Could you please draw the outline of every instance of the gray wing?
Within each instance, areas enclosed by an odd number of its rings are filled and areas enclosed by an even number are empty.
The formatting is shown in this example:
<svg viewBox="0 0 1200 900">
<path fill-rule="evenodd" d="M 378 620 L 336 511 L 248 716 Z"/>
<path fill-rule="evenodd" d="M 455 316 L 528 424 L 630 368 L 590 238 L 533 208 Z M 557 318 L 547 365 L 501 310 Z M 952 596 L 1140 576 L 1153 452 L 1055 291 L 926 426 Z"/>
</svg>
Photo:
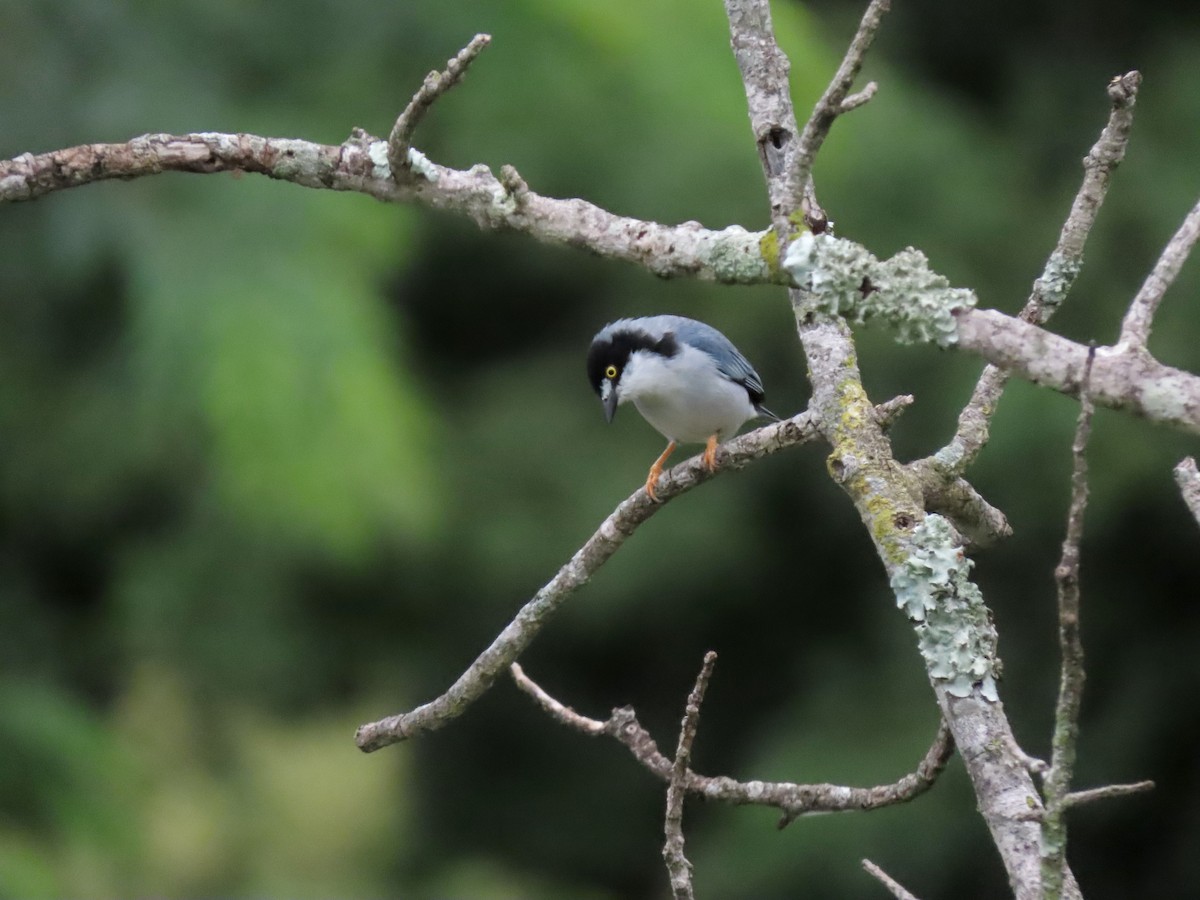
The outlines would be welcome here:
<svg viewBox="0 0 1200 900">
<path fill-rule="evenodd" d="M 703 322 L 680 316 L 660 316 L 664 330 L 671 330 L 682 340 L 706 352 L 716 360 L 719 371 L 731 380 L 745 386 L 756 406 L 762 401 L 765 392 L 760 377 L 749 362 L 724 334 Z"/>
</svg>

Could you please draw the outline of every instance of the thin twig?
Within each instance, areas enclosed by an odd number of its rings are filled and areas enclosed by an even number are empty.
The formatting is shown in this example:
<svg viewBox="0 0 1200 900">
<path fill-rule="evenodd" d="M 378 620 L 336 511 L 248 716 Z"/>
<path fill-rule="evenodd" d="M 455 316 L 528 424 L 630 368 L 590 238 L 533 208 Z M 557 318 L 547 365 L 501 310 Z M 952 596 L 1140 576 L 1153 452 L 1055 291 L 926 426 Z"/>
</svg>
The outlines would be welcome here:
<svg viewBox="0 0 1200 900">
<path fill-rule="evenodd" d="M 430 71 L 420 88 L 397 119 L 388 138 L 388 159 L 393 178 L 400 182 L 412 176 L 409 153 L 412 136 L 418 124 L 435 101 L 459 82 L 472 62 L 492 40 L 489 34 L 477 34 L 459 53 L 448 61 L 446 69 L 442 72 Z"/>
<path fill-rule="evenodd" d="M 717 458 L 715 471 L 709 472 L 700 455 L 675 467 L 661 479 L 657 490 L 658 504 L 642 488 L 623 501 L 551 580 L 521 608 L 511 621 L 444 694 L 410 711 L 360 726 L 356 734 L 356 744 L 366 753 L 444 726 L 492 687 L 497 677 L 525 650 L 556 610 L 604 564 L 636 529 L 670 500 L 708 480 L 715 473 L 740 469 L 754 460 L 784 448 L 811 440 L 818 435 L 811 415 L 802 412 L 793 418 L 752 431 L 723 446 Z"/>
<path fill-rule="evenodd" d="M 590 718 L 578 713 L 570 707 L 559 702 L 525 674 L 522 666 L 516 662 L 512 662 L 509 669 L 512 678 L 519 688 L 533 698 L 538 705 L 549 715 L 561 723 L 591 736 L 595 736 L 606 733 L 608 726 L 606 722 Z"/>
<path fill-rule="evenodd" d="M 860 91 L 850 95 L 845 98 L 840 105 L 840 114 L 844 114 L 854 110 L 870 101 L 878 91 L 878 84 L 872 80 Z"/>
<path fill-rule="evenodd" d="M 1142 78 L 1140 72 L 1134 70 L 1112 79 L 1106 89 L 1110 102 L 1110 116 L 1096 142 L 1083 160 L 1084 177 L 1062 229 L 1058 242 L 1021 313 L 1021 318 L 1035 324 L 1044 324 L 1060 306 L 1069 291 L 1082 264 L 1084 248 L 1105 198 L 1114 172 L 1124 158 L 1131 134 L 1133 115 Z"/>
<path fill-rule="evenodd" d="M 1009 735 L 1006 741 L 1009 750 L 1025 769 L 1033 775 L 1041 777 L 1049 770 L 1049 764 L 1043 760 L 1029 754 L 1017 743 L 1015 736 Z"/>
<path fill-rule="evenodd" d="M 810 180 L 815 159 L 837 117 L 867 101 L 874 92 L 869 85 L 862 93 L 867 97 L 849 105 L 845 102 L 860 71 L 866 54 L 870 47 L 886 13 L 890 8 L 890 0 L 872 0 L 867 9 L 837 71 L 816 105 L 800 136 L 795 155 L 788 168 L 788 196 L 798 199 Z"/>
<path fill-rule="evenodd" d="M 705 654 L 701 670 L 687 701 L 666 796 L 665 837 L 663 856 L 675 900 L 693 900 L 692 867 L 684 852 L 685 841 L 682 830 L 683 807 L 692 746 L 698 729 L 700 709 L 717 657 L 716 652 L 710 651 Z"/>
<path fill-rule="evenodd" d="M 876 415 L 879 426 L 885 433 L 894 423 L 894 422 L 916 401 L 912 394 L 897 396 L 876 406 Z"/>
<path fill-rule="evenodd" d="M 884 885 L 896 900 L 919 900 L 916 896 L 907 890 L 874 863 L 867 859 L 862 859 L 862 865 L 865 870 Z"/>
<path fill-rule="evenodd" d="M 1107 193 L 1113 172 L 1124 158 L 1130 134 L 1141 73 L 1133 71 L 1112 79 L 1107 88 L 1111 106 L 1108 120 L 1099 137 L 1083 161 L 1084 175 L 1058 239 L 1019 316 L 1024 321 L 1040 325 L 1045 323 L 1062 304 L 1081 268 L 1085 244 Z M 947 446 L 933 457 L 949 476 L 961 475 L 977 456 L 989 438 L 990 423 L 1009 376 L 1003 368 L 990 363 L 980 376 L 969 401 L 960 414 L 955 435 Z"/>
<path fill-rule="evenodd" d="M 1166 291 L 1175 280 L 1200 236 L 1200 200 L 1188 214 L 1179 228 L 1167 244 L 1152 271 L 1133 300 L 1123 321 L 1119 341 L 1122 346 L 1145 349 L 1150 333 L 1154 315 Z"/>
<path fill-rule="evenodd" d="M 805 815 L 873 809 L 910 801 L 932 787 L 953 753 L 954 745 L 948 726 L 942 720 L 932 743 L 916 769 L 893 783 L 864 788 L 827 784 L 802 784 L 790 782 L 737 781 L 725 776 L 705 776 L 689 770 L 684 778 L 687 791 L 705 798 L 735 805 L 761 805 L 781 810 L 780 828 Z M 510 668 L 510 673 L 519 688 L 528 694 L 555 720 L 588 736 L 608 735 L 623 744 L 640 764 L 657 777 L 668 783 L 673 777 L 673 762 L 660 752 L 652 736 L 640 723 L 632 707 L 616 708 L 607 720 L 593 719 L 580 714 L 553 698 L 515 663 Z"/>
<path fill-rule="evenodd" d="M 1109 785 L 1097 788 L 1068 793 L 1064 798 L 1064 807 L 1069 808 L 1101 800 L 1129 796 L 1155 789 L 1155 782 L 1151 780 L 1144 780 L 1134 783 Z"/>
<path fill-rule="evenodd" d="M 1042 827 L 1042 886 L 1044 898 L 1059 898 L 1063 887 L 1063 871 L 1067 838 L 1064 800 L 1070 789 L 1077 749 L 1079 716 L 1085 679 L 1084 654 L 1080 636 L 1080 547 L 1088 498 L 1087 461 L 1086 455 L 1094 410 L 1088 388 L 1094 349 L 1089 355 L 1080 390 L 1080 412 L 1072 446 L 1073 468 L 1071 483 L 1072 490 L 1060 562 L 1054 571 L 1058 587 L 1058 608 L 1061 667 L 1050 768 L 1043 780 L 1044 813 Z"/>
<path fill-rule="evenodd" d="M 1187 457 L 1178 464 L 1174 470 L 1175 479 L 1178 485 L 1185 503 L 1198 523 L 1200 525 L 1200 472 L 1193 457 Z"/>
</svg>

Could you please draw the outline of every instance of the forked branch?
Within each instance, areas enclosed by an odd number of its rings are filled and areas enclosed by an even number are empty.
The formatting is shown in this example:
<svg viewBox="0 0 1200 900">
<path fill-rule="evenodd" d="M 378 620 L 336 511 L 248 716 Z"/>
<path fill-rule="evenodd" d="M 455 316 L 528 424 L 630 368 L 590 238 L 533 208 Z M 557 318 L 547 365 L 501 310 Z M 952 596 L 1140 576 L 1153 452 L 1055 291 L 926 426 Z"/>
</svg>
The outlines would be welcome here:
<svg viewBox="0 0 1200 900">
<path fill-rule="evenodd" d="M 944 720 L 925 755 L 914 771 L 891 783 L 862 788 L 828 784 L 807 784 L 788 782 L 740 781 L 724 776 L 705 776 L 688 769 L 682 777 L 687 793 L 735 805 L 760 805 L 781 810 L 780 829 L 802 816 L 822 813 L 867 810 L 908 802 L 931 788 L 953 753 L 955 745 Z M 662 754 L 652 736 L 640 723 L 632 707 L 615 708 L 607 720 L 598 720 L 582 715 L 554 698 L 527 675 L 519 664 L 512 664 L 509 671 L 516 685 L 526 693 L 549 715 L 561 724 L 592 737 L 605 735 L 622 743 L 640 764 L 657 777 L 669 783 L 675 775 L 673 761 Z"/>
<path fill-rule="evenodd" d="M 393 176 L 398 182 L 412 177 L 412 161 L 410 157 L 411 139 L 418 124 L 435 101 L 459 82 L 472 62 L 491 41 L 491 35 L 477 34 L 457 55 L 449 60 L 444 71 L 431 71 L 426 77 L 421 87 L 410 101 L 395 123 L 388 138 L 388 159 Z"/>
<path fill-rule="evenodd" d="M 1039 325 L 1045 324 L 1065 300 L 1082 266 L 1084 247 L 1107 193 L 1112 174 L 1124 158 L 1132 126 L 1134 108 L 1142 78 L 1140 72 L 1133 71 L 1112 79 L 1107 88 L 1110 105 L 1109 118 L 1099 137 L 1083 161 L 1084 175 L 1058 239 L 1019 316 L 1024 321 Z M 932 457 L 948 476 L 961 475 L 987 443 L 991 422 L 1009 376 L 1008 370 L 990 363 L 983 371 L 967 404 L 959 415 L 957 431 L 948 445 Z"/>
<path fill-rule="evenodd" d="M 815 106 L 800 135 L 794 158 L 790 162 L 787 174 L 787 198 L 799 198 L 806 185 L 811 182 L 812 170 L 817 155 L 837 118 L 842 115 L 864 104 L 874 96 L 878 86 L 872 81 L 863 90 L 852 96 L 850 92 L 882 22 L 883 16 L 890 10 L 890 0 L 872 0 L 860 21 L 858 28 L 835 74 Z"/>
<path fill-rule="evenodd" d="M 702 667 L 686 705 L 667 791 L 663 856 L 675 900 L 693 900 L 692 865 L 684 853 L 685 841 L 682 828 L 684 800 L 692 746 L 698 730 L 700 710 L 717 657 L 715 652 L 709 651 L 704 658 Z"/>
</svg>

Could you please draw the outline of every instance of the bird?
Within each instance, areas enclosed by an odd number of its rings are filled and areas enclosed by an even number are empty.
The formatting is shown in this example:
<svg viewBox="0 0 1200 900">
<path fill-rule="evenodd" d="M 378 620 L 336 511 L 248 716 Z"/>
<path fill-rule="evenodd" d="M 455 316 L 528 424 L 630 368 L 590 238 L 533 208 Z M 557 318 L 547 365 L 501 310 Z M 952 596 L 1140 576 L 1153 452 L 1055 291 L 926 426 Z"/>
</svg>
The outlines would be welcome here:
<svg viewBox="0 0 1200 900">
<path fill-rule="evenodd" d="M 593 338 L 587 356 L 587 377 L 602 403 L 607 422 L 613 421 L 618 405 L 631 401 L 648 423 L 668 439 L 668 445 L 651 467 L 644 486 L 647 494 L 657 503 L 656 487 L 667 459 L 680 443 L 705 443 L 704 461 L 709 471 L 715 471 L 717 444 L 733 437 L 746 422 L 759 417 L 779 421 L 779 417 L 763 406 L 764 391 L 761 379 L 751 364 L 724 334 L 703 322 L 674 314 L 616 320 L 604 326 Z"/>
</svg>

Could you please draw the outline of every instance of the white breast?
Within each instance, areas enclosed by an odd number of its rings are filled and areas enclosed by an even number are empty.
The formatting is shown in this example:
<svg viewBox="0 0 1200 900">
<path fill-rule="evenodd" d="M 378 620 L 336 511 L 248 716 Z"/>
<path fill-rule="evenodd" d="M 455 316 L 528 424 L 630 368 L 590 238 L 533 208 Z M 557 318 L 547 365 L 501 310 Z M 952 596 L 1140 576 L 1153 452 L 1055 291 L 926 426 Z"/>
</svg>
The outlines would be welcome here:
<svg viewBox="0 0 1200 900">
<path fill-rule="evenodd" d="M 723 441 L 733 436 L 744 423 L 757 415 L 745 387 L 731 381 L 720 373 L 709 355 L 685 345 L 676 356 L 668 358 L 646 351 L 632 353 L 622 375 L 619 388 L 621 402 L 631 401 L 647 421 L 668 439 L 681 443 L 704 443 L 714 433 Z"/>
</svg>

